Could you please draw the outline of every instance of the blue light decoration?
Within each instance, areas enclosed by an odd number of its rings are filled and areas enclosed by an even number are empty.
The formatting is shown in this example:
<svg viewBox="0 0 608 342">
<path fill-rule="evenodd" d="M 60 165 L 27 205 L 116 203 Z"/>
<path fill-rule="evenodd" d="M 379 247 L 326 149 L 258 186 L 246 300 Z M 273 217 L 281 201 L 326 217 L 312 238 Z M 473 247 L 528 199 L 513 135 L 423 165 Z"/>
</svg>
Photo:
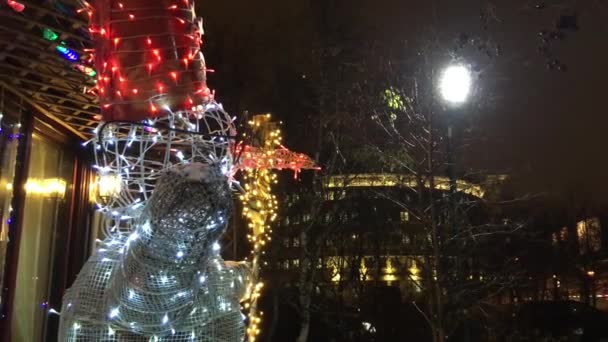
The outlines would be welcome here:
<svg viewBox="0 0 608 342">
<path fill-rule="evenodd" d="M 79 59 L 80 57 L 78 53 L 67 47 L 66 47 L 64 42 L 60 43 L 62 44 L 56 47 L 56 50 L 66 59 L 70 61 L 75 61 Z"/>
<path fill-rule="evenodd" d="M 73 62 L 79 60 L 80 56 L 76 52 L 72 50 L 67 47 L 65 42 L 62 41 L 55 49 L 66 59 Z M 83 64 L 76 64 L 75 68 L 85 74 L 91 77 L 95 77 L 97 73 L 94 69 L 90 67 Z M 56 32 L 48 28 L 43 28 L 43 36 L 46 40 L 53 41 L 58 40 L 59 36 Z"/>
</svg>

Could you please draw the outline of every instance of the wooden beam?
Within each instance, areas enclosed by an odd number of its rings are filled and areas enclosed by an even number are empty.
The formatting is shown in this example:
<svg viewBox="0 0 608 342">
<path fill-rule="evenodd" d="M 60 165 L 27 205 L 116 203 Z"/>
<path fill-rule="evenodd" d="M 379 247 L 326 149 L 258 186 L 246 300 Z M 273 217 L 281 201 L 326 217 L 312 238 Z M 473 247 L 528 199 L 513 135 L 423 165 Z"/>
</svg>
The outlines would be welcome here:
<svg viewBox="0 0 608 342">
<path fill-rule="evenodd" d="M 74 39 L 79 41 L 87 45 L 91 45 L 92 43 L 91 39 L 83 37 L 66 30 L 45 24 L 32 20 L 27 17 L 13 13 L 13 11 L 3 10 L 5 11 L 0 11 L 0 16 L 6 17 L 30 24 L 42 27 L 46 27 L 56 32 Z"/>
<path fill-rule="evenodd" d="M 86 136 L 80 131 L 71 126 L 41 106 L 30 99 L 30 97 L 22 93 L 5 82 L 0 79 L 0 85 L 12 93 L 20 98 L 31 106 L 43 115 L 47 117 L 68 130 L 82 140 L 87 140 Z"/>
<path fill-rule="evenodd" d="M 11 65 L 7 63 L 0 64 L 0 68 L 5 68 L 17 71 L 18 73 L 23 71 L 27 73 L 36 75 L 53 80 L 64 81 L 70 83 L 75 83 L 80 84 L 85 83 L 83 79 L 67 78 L 59 74 L 53 75 L 45 73 L 37 69 L 23 66 L 17 66 Z M 83 73 L 82 76 L 86 76 Z"/>
<path fill-rule="evenodd" d="M 9 106 L 13 106 L 16 107 L 22 111 L 28 111 L 28 108 L 19 103 L 14 100 L 5 103 L 5 107 Z M 69 124 L 78 128 L 79 129 L 84 128 L 88 129 L 92 129 L 97 125 L 88 124 L 84 124 L 72 122 L 69 123 Z M 66 114 L 57 113 L 54 113 L 54 115 L 63 116 Z M 81 119 L 85 119 L 83 118 L 78 118 Z"/>
<path fill-rule="evenodd" d="M 84 106 L 92 107 L 89 109 L 99 110 L 100 108 L 92 98 L 91 102 L 82 101 L 69 97 L 65 96 L 61 96 L 45 93 L 41 91 L 37 91 L 32 89 L 23 89 L 29 92 L 33 95 L 31 96 L 39 95 L 45 97 L 47 97 L 65 101 L 70 102 Z M 68 95 L 75 95 L 84 96 L 79 93 L 78 94 L 74 92 L 75 93 L 68 93 Z M 82 108 L 84 109 L 88 109 L 90 108 Z"/>
<path fill-rule="evenodd" d="M 35 60 L 26 56 L 22 56 L 4 51 L 0 53 L 0 54 L 13 59 L 30 63 L 50 68 L 59 69 L 63 72 L 77 76 L 83 75 L 82 72 L 75 70 L 71 68 L 69 63 L 53 64 L 49 63 L 42 58 L 39 60 Z M 52 54 L 44 52 L 39 52 L 39 56 L 54 59 L 54 57 L 59 57 Z M 64 59 L 58 58 L 57 63 Z"/>
<path fill-rule="evenodd" d="M 47 84 L 45 83 L 32 80 L 22 77 L 13 75 L 3 74 L 0 73 L 0 78 L 4 78 L 6 82 L 7 81 L 10 80 L 15 80 L 26 83 L 34 84 L 39 86 L 52 88 L 63 92 L 70 93 L 77 93 L 80 91 L 77 89 L 71 89 L 62 87 L 51 83 Z"/>
<path fill-rule="evenodd" d="M 92 116 L 101 115 L 101 113 L 99 112 L 93 112 L 78 108 L 79 107 L 66 106 L 64 105 L 51 102 L 46 102 L 45 100 L 37 98 L 33 99 L 38 103 L 44 104 L 48 106 L 54 106 L 58 108 L 67 109 L 72 111 L 76 111 L 91 115 Z"/>
<path fill-rule="evenodd" d="M 88 26 L 87 22 L 78 18 L 68 16 L 58 12 L 55 10 L 43 7 L 36 5 L 30 1 L 20 0 L 19 2 L 23 3 L 28 8 L 32 8 L 49 15 L 63 19 L 69 21 L 74 25 L 78 25 L 76 27 L 84 26 Z"/>
<path fill-rule="evenodd" d="M 40 44 L 48 49 L 51 46 L 54 50 L 58 46 L 60 46 L 60 44 L 46 40 L 39 35 L 34 33 L 31 31 L 21 31 L 11 28 L 2 24 L 0 27 L 1 30 L 6 31 L 15 35 L 20 35 L 25 38 L 27 43 L 33 44 Z M 69 48 L 74 51 L 81 55 L 86 54 L 82 49 L 70 46 Z M 35 48 L 42 50 L 39 46 L 35 46 Z M 10 42 L 13 44 L 16 42 Z"/>
</svg>

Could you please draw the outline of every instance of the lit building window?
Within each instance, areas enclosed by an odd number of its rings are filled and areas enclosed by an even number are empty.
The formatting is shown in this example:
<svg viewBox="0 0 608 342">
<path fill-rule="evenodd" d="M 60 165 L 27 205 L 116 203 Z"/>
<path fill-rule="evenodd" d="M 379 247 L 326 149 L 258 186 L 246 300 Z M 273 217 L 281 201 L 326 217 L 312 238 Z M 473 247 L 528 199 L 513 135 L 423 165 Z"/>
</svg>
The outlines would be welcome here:
<svg viewBox="0 0 608 342">
<path fill-rule="evenodd" d="M 598 218 L 592 218 L 584 220 L 577 222 L 577 235 L 581 254 L 586 254 L 596 252 L 600 250 L 601 246 L 601 229 L 600 222 Z"/>
<path fill-rule="evenodd" d="M 421 292 L 420 281 L 420 274 L 421 270 L 419 269 L 415 260 L 412 260 L 411 265 L 408 269 L 409 275 L 410 280 L 413 282 L 415 291 L 417 292 Z"/>
<path fill-rule="evenodd" d="M 562 227 L 559 234 L 560 234 L 560 239 L 563 243 L 564 242 L 567 240 L 568 236 L 568 228 L 566 227 Z"/>
<path fill-rule="evenodd" d="M 300 246 L 299 239 L 300 238 L 294 237 L 293 240 L 293 247 L 298 247 Z"/>
<path fill-rule="evenodd" d="M 560 243 L 566 242 L 568 237 L 568 231 L 567 227 L 562 227 L 558 232 L 554 232 L 552 235 L 552 239 L 554 247 Z"/>
<path fill-rule="evenodd" d="M 408 222 L 409 220 L 409 212 L 407 211 L 401 211 L 400 214 L 400 218 L 401 222 Z"/>
<path fill-rule="evenodd" d="M 339 214 L 340 220 L 340 222 L 347 222 L 348 220 L 348 213 L 344 212 L 342 212 Z"/>
<path fill-rule="evenodd" d="M 397 275 L 396 277 L 397 270 L 394 264 L 394 260 L 391 258 L 387 258 L 386 260 L 386 264 L 385 264 L 383 280 L 387 282 L 389 286 L 391 285 L 393 281 L 397 280 Z"/>
</svg>

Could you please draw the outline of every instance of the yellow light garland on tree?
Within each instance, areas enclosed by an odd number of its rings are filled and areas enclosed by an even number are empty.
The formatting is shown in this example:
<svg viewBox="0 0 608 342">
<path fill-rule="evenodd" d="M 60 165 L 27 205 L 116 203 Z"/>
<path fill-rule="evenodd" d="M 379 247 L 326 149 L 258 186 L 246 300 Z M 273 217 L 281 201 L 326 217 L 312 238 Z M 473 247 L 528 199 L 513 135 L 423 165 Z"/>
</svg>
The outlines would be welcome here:
<svg viewBox="0 0 608 342">
<path fill-rule="evenodd" d="M 259 333 L 263 313 L 258 310 L 257 304 L 263 285 L 259 278 L 261 256 L 264 252 L 264 247 L 271 239 L 272 230 L 270 224 L 275 220 L 278 203 L 275 196 L 272 192 L 271 186 L 277 182 L 275 173 L 269 168 L 257 168 L 253 169 L 245 169 L 243 178 L 245 192 L 240 198 L 243 204 L 243 214 L 248 222 L 249 232 L 247 236 L 253 248 L 251 252 L 252 268 L 252 279 L 248 287 L 248 296 L 244 307 L 249 310 L 249 325 L 247 329 L 248 342 L 255 342 Z M 255 116 L 249 124 L 258 135 L 262 140 L 258 143 L 268 157 L 272 159 L 273 151 L 280 147 L 280 129 L 274 129 L 264 132 L 269 126 L 270 114 Z M 269 158 L 268 162 L 271 166 L 274 162 Z"/>
<path fill-rule="evenodd" d="M 248 342 L 254 342 L 259 334 L 263 311 L 258 313 L 257 302 L 261 294 L 263 283 L 259 281 L 260 265 L 260 259 L 264 252 L 264 247 L 271 239 L 272 230 L 271 223 L 276 219 L 278 202 L 272 191 L 272 185 L 277 182 L 276 175 L 272 170 L 276 169 L 280 170 L 287 169 L 293 170 L 295 175 L 303 169 L 319 170 L 320 169 L 308 155 L 293 152 L 281 145 L 281 133 L 276 123 L 270 122 L 271 114 L 255 115 L 248 123 L 251 127 L 252 135 L 251 145 L 239 145 L 236 152 L 240 154 L 238 169 L 243 171 L 244 187 L 245 192 L 240 198 L 243 204 L 243 214 L 248 222 L 249 232 L 247 236 L 253 247 L 251 252 L 252 270 L 252 279 L 248 286 L 246 301 L 244 307 L 249 310 L 249 326 L 247 330 Z"/>
</svg>

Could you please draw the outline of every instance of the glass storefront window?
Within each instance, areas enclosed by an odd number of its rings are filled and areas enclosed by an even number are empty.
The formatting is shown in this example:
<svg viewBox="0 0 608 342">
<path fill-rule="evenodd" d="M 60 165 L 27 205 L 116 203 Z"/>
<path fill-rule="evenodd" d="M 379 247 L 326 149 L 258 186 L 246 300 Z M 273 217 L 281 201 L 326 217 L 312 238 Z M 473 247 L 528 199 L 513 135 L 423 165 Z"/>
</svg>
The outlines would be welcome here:
<svg viewBox="0 0 608 342">
<path fill-rule="evenodd" d="M 13 196 L 13 186 L 15 174 L 15 165 L 19 140 L 18 135 L 19 125 L 14 117 L 6 116 L 0 119 L 0 289 L 4 288 L 5 275 L 4 274 L 7 246 L 9 242 L 9 227 L 12 208 L 11 204 Z M 2 295 L 2 291 L 0 291 L 0 308 L 4 307 L 6 299 Z"/>
<path fill-rule="evenodd" d="M 25 185 L 26 193 L 22 231 L 20 240 L 17 267 L 17 275 L 11 321 L 11 341 L 45 341 L 48 333 L 56 329 L 57 319 L 48 315 L 51 299 L 57 297 L 62 290 L 57 286 L 63 286 L 65 276 L 64 255 L 67 244 L 69 221 L 69 207 L 74 165 L 74 156 L 69 154 L 65 149 L 34 133 L 31 142 L 31 148 L 27 181 Z"/>
</svg>

